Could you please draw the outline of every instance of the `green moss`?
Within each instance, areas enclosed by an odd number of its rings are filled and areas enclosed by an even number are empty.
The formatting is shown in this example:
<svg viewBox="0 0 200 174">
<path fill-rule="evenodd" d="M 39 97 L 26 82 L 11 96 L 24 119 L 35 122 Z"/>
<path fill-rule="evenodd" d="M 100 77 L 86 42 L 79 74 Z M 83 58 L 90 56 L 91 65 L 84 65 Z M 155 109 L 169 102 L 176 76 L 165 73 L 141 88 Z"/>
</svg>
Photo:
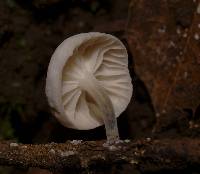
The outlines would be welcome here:
<svg viewBox="0 0 200 174">
<path fill-rule="evenodd" d="M 17 5 L 16 4 L 15 0 L 6 0 L 6 4 L 9 8 L 13 8 Z"/>
<path fill-rule="evenodd" d="M 10 122 L 10 120 L 8 116 L 7 116 L 2 120 L 1 118 L 0 125 L 0 133 L 1 131 L 0 138 L 3 139 L 13 139 L 14 137 L 14 131 Z"/>
<path fill-rule="evenodd" d="M 24 105 L 22 103 L 18 102 L 9 102 L 4 100 L 0 102 L 0 139 L 16 139 L 14 135 L 14 130 L 12 126 L 11 119 L 13 113 L 21 115 L 23 115 L 24 109 Z"/>
</svg>

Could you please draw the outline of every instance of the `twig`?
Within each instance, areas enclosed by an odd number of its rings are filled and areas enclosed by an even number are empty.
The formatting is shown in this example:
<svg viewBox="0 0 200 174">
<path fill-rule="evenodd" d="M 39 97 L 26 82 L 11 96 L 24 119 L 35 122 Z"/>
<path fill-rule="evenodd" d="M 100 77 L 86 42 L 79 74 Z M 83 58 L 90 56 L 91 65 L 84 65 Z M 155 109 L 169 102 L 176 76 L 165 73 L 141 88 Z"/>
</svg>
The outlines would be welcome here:
<svg viewBox="0 0 200 174">
<path fill-rule="evenodd" d="M 109 146 L 103 141 L 90 141 L 85 142 L 76 140 L 67 142 L 62 144 L 58 144 L 54 143 L 37 145 L 19 144 L 7 142 L 0 142 L 0 165 L 14 166 L 23 168 L 36 167 L 50 170 L 51 171 L 68 171 L 68 173 L 74 173 L 82 171 L 89 171 L 102 169 L 103 170 L 108 170 L 113 166 L 126 164 L 143 171 L 159 171 L 164 169 L 171 170 L 177 170 L 191 168 L 195 166 L 199 171 L 200 161 L 200 139 L 192 139 L 188 138 L 180 139 L 171 139 L 153 140 L 149 139 L 130 141 L 127 140 L 111 146 Z"/>
</svg>

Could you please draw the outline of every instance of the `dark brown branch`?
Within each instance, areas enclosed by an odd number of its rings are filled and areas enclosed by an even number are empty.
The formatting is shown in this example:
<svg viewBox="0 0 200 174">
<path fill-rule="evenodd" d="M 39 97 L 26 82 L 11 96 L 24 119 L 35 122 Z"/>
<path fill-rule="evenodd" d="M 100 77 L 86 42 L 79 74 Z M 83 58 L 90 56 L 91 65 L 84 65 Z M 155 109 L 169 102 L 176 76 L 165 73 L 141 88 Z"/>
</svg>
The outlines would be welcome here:
<svg viewBox="0 0 200 174">
<path fill-rule="evenodd" d="M 195 166 L 200 166 L 200 139 L 192 139 L 187 138 L 176 140 L 171 139 L 153 140 L 148 139 L 119 143 L 114 146 L 106 147 L 103 141 L 77 142 L 71 142 L 69 141 L 63 144 L 57 144 L 55 143 L 39 145 L 28 145 L 5 142 L 0 142 L 0 165 L 10 165 L 24 168 L 33 167 L 37 167 L 54 171 L 81 171 L 97 169 L 103 166 L 104 168 L 115 165 L 126 164 L 130 165 L 135 168 L 145 171 L 158 171 L 164 169 L 174 170 L 175 169 L 184 169 Z"/>
</svg>

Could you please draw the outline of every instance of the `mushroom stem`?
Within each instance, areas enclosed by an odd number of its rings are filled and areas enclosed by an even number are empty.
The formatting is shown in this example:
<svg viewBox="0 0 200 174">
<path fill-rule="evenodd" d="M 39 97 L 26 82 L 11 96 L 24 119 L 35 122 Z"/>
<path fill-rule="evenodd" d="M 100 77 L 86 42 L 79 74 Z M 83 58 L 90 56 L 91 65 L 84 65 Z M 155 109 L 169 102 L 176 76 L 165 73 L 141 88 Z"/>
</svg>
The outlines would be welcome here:
<svg viewBox="0 0 200 174">
<path fill-rule="evenodd" d="M 100 111 L 102 115 L 105 126 L 106 131 L 107 141 L 110 145 L 111 144 L 117 141 L 119 138 L 118 128 L 117 123 L 117 119 L 116 119 L 112 103 L 104 88 L 101 86 L 97 80 L 91 73 L 87 72 L 85 73 L 84 74 L 84 78 L 80 80 L 80 85 L 82 89 L 83 90 L 94 100 Z"/>
</svg>

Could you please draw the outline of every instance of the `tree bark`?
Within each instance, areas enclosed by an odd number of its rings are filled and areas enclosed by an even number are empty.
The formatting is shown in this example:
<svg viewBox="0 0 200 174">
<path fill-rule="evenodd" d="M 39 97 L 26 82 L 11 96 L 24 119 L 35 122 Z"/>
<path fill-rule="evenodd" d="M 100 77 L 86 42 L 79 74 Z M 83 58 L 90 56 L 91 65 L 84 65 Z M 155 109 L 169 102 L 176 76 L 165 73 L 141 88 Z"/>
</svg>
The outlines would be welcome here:
<svg viewBox="0 0 200 174">
<path fill-rule="evenodd" d="M 109 171 L 113 166 L 125 164 L 144 172 L 152 172 L 164 170 L 180 170 L 187 169 L 200 171 L 200 139 L 192 139 L 188 138 L 178 139 L 168 139 L 154 140 L 147 138 L 148 139 L 136 140 L 128 140 L 109 146 L 103 141 L 80 141 L 76 140 L 72 141 L 67 141 L 66 143 L 60 144 L 55 143 L 34 145 L 30 144 L 21 144 L 6 142 L 0 142 L 0 165 L 13 166 L 19 167 L 21 168 L 36 167 L 52 171 L 56 171 L 72 173 L 76 173 L 99 170 L 105 171 Z"/>
</svg>

